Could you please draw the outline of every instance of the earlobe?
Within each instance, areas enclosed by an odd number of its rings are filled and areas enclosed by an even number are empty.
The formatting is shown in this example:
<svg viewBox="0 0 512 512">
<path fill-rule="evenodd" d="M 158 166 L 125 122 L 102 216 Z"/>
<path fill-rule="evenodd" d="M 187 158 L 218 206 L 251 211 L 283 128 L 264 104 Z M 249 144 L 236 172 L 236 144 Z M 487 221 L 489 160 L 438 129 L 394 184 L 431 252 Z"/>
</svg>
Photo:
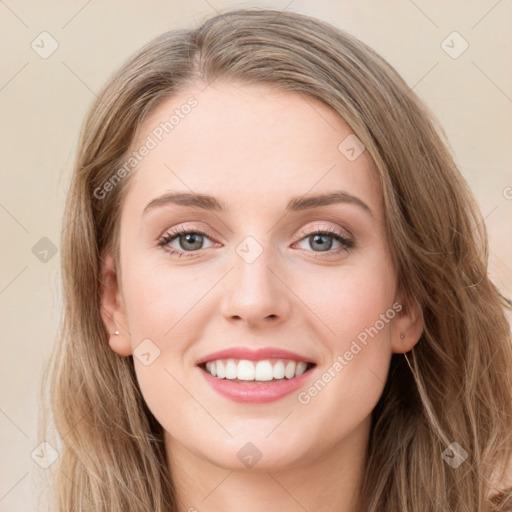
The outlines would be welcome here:
<svg viewBox="0 0 512 512">
<path fill-rule="evenodd" d="M 117 333 L 109 334 L 109 345 L 112 350 L 116 353 L 121 356 L 128 356 L 132 355 L 132 349 L 130 339 L 126 334 L 122 334 L 118 331 L 115 332 Z"/>
<path fill-rule="evenodd" d="M 115 269 L 112 256 L 106 253 L 102 259 L 101 272 L 101 316 L 104 324 L 109 336 L 109 346 L 113 351 L 122 356 L 128 356 L 132 354 L 131 340 L 128 332 L 124 304 Z"/>
<path fill-rule="evenodd" d="M 424 326 L 423 317 L 420 306 L 414 298 L 409 295 L 402 294 L 402 300 L 398 301 L 402 308 L 395 318 L 392 333 L 391 347 L 393 353 L 405 353 L 410 351 L 418 342 L 423 331 Z"/>
</svg>

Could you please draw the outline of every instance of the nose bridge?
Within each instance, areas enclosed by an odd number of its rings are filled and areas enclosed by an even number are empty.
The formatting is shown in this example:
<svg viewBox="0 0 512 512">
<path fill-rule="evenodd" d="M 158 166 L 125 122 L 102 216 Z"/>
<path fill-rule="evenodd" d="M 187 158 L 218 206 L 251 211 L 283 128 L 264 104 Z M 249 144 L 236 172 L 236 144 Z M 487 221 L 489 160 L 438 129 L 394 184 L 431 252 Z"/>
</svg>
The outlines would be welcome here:
<svg viewBox="0 0 512 512">
<path fill-rule="evenodd" d="M 227 281 L 223 298 L 222 312 L 225 317 L 238 317 L 252 323 L 262 321 L 266 318 L 284 318 L 289 310 L 287 289 L 278 277 L 279 271 L 276 264 L 276 259 L 269 244 L 259 242 L 254 236 L 247 236 L 235 249 L 232 260 L 233 269 Z"/>
</svg>

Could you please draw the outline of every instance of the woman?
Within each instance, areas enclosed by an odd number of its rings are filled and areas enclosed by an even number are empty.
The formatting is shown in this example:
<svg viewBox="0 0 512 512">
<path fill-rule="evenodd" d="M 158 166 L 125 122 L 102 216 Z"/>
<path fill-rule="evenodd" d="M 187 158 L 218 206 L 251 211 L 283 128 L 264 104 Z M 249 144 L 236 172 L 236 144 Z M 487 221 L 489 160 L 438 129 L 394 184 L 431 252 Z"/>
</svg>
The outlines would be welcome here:
<svg viewBox="0 0 512 512">
<path fill-rule="evenodd" d="M 327 24 L 299 14 L 266 10 L 237 10 L 210 19 L 197 29 L 169 32 L 153 40 L 124 65 L 104 88 L 85 120 L 66 208 L 61 248 L 65 302 L 61 337 L 48 378 L 55 424 L 63 440 L 54 483 L 56 510 L 205 511 L 247 510 L 392 511 L 502 511 L 511 509 L 510 467 L 512 422 L 511 342 L 504 310 L 509 305 L 487 276 L 487 244 L 485 228 L 473 198 L 447 149 L 432 115 L 387 62 L 357 39 Z"/>
</svg>

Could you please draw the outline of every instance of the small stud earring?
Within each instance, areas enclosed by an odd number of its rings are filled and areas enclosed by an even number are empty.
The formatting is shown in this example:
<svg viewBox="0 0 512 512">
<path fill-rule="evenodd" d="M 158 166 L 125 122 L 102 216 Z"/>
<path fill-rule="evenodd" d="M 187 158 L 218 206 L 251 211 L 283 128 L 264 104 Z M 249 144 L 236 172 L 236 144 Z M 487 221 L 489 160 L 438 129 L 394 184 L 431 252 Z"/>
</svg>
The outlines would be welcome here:
<svg viewBox="0 0 512 512">
<path fill-rule="evenodd" d="M 119 331 L 117 329 L 114 334 L 115 335 L 119 335 Z"/>
<path fill-rule="evenodd" d="M 406 338 L 405 337 L 405 336 L 402 332 L 400 335 L 401 340 L 402 339 Z"/>
</svg>

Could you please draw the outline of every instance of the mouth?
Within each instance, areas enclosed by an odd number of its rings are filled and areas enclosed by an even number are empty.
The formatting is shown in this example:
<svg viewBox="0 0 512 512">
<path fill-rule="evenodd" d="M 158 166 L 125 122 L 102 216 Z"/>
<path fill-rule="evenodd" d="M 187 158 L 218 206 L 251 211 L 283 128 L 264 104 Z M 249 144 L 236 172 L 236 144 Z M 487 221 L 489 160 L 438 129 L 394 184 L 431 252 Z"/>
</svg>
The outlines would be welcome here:
<svg viewBox="0 0 512 512">
<path fill-rule="evenodd" d="M 245 346 L 239 346 L 229 348 L 209 354 L 196 361 L 196 365 L 208 386 L 221 396 L 235 402 L 242 402 L 248 404 L 261 404 L 277 401 L 291 395 L 314 378 L 316 363 L 306 356 L 277 347 L 268 347 L 255 349 Z"/>
<path fill-rule="evenodd" d="M 277 358 L 257 360 L 227 358 L 208 361 L 198 364 L 198 367 L 211 376 L 221 380 L 228 380 L 234 383 L 245 384 L 266 384 L 295 379 L 312 370 L 317 365 L 311 362 Z"/>
</svg>

